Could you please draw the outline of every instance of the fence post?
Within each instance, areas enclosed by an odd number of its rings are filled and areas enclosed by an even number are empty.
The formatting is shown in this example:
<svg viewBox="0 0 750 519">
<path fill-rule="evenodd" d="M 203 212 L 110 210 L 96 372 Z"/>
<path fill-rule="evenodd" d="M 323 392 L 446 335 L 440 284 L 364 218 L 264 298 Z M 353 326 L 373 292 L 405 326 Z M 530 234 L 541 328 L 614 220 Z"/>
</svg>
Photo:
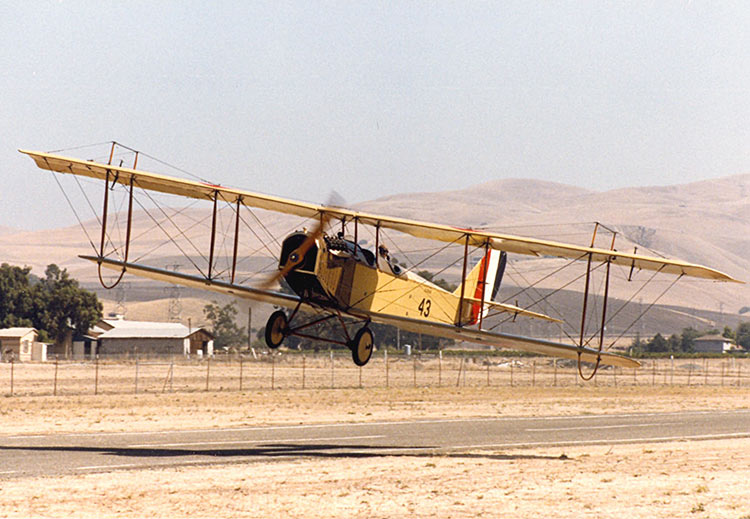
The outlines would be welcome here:
<svg viewBox="0 0 750 519">
<path fill-rule="evenodd" d="M 390 387 L 389 386 L 389 369 L 388 356 L 388 352 L 387 347 L 384 351 L 385 372 L 386 380 L 386 388 Z"/>
<path fill-rule="evenodd" d="M 613 378 L 614 386 L 617 387 L 617 367 L 615 366 L 614 365 L 612 370 L 613 376 Z"/>
<path fill-rule="evenodd" d="M 14 356 L 15 355 L 11 354 L 10 359 L 11 368 L 10 373 L 10 396 L 13 396 L 14 392 L 14 364 L 15 364 L 14 360 Z"/>
<path fill-rule="evenodd" d="M 532 363 L 532 387 L 536 386 L 535 385 L 535 379 L 536 363 L 534 360 Z"/>
<path fill-rule="evenodd" d="M 98 386 L 99 366 L 99 356 L 100 355 L 96 354 L 95 359 L 95 383 L 94 394 L 98 396 Z"/>
<path fill-rule="evenodd" d="M 688 367 L 688 373 L 687 386 L 689 387 L 691 384 L 692 364 L 689 364 Z"/>
<path fill-rule="evenodd" d="M 239 362 L 240 366 L 239 383 L 239 391 L 241 392 L 243 389 L 243 360 L 241 356 L 240 355 Z"/>
<path fill-rule="evenodd" d="M 302 359 L 302 389 L 305 389 L 305 385 L 306 379 L 305 381 L 306 375 L 306 358 L 303 352 Z"/>
<path fill-rule="evenodd" d="M 558 367 L 557 363 L 557 359 L 556 357 L 553 361 L 554 371 L 553 382 L 553 386 L 556 387 L 557 385 L 557 371 Z"/>
<path fill-rule="evenodd" d="M 704 358 L 704 386 L 708 385 L 708 370 L 709 368 L 708 363 L 708 359 L 706 358 Z"/>
<path fill-rule="evenodd" d="M 273 352 L 273 351 L 270 352 L 271 356 L 271 362 L 272 366 L 271 375 L 271 389 L 274 390 L 275 388 L 275 356 Z"/>
<path fill-rule="evenodd" d="M 670 365 L 670 386 L 674 386 L 674 357 L 672 354 L 670 357 L 671 360 Z"/>
<path fill-rule="evenodd" d="M 57 385 L 58 367 L 59 359 L 58 355 L 55 355 L 55 364 L 54 379 L 53 392 L 53 396 L 57 396 Z"/>
<path fill-rule="evenodd" d="M 439 350 L 439 356 L 438 360 L 439 362 L 438 369 L 439 373 L 438 382 L 438 387 L 441 387 L 442 381 L 442 350 Z"/>
<path fill-rule="evenodd" d="M 210 356 L 206 355 L 206 367 L 207 365 L 206 374 L 206 382 L 205 391 L 207 392 L 209 391 L 210 381 Z"/>
<path fill-rule="evenodd" d="M 171 384 L 173 373 L 173 361 L 172 361 L 166 374 L 162 390 L 162 394 L 166 392 L 166 388 L 169 383 L 171 392 L 172 388 L 172 382 Z"/>
<path fill-rule="evenodd" d="M 457 377 L 456 387 L 460 387 L 461 374 L 464 362 L 464 358 L 462 357 L 459 365 Z"/>
</svg>

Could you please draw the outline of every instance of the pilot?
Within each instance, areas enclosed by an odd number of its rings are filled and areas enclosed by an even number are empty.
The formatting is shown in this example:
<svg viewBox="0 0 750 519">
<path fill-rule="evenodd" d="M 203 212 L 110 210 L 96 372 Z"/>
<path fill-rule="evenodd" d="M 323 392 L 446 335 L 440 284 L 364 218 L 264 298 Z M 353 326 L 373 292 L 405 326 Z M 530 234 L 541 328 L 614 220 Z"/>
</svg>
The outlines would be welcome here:
<svg viewBox="0 0 750 519">
<path fill-rule="evenodd" d="M 392 272 L 396 275 L 400 275 L 402 271 L 401 267 L 394 262 L 392 262 L 390 254 L 388 248 L 381 244 L 378 248 L 378 252 L 380 256 L 384 258 L 391 269 Z"/>
</svg>

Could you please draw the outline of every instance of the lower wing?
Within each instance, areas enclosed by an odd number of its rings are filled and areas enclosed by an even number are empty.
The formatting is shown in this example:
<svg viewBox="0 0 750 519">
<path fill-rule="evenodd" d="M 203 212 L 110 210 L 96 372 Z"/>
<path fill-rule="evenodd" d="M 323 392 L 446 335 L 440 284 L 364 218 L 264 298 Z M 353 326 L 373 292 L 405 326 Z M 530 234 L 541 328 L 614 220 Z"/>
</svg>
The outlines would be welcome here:
<svg viewBox="0 0 750 519">
<path fill-rule="evenodd" d="M 591 348 L 565 344 L 527 337 L 463 327 L 380 313 L 358 310 L 353 315 L 383 324 L 393 325 L 404 330 L 462 341 L 467 341 L 510 349 L 519 350 L 550 356 L 576 360 L 580 357 L 581 361 L 596 362 L 598 356 L 602 364 L 633 368 L 639 367 L 640 363 L 631 358 L 607 352 L 600 352 Z M 124 262 L 92 256 L 81 256 L 81 258 L 97 263 L 106 268 L 119 271 L 124 270 L 138 276 L 147 278 L 259 301 L 294 309 L 301 304 L 302 309 L 314 309 L 302 301 L 298 296 L 267 290 L 243 286 L 143 265 Z"/>
<path fill-rule="evenodd" d="M 636 368 L 640 366 L 639 362 L 631 358 L 624 356 L 594 349 L 528 337 L 488 331 L 465 327 L 459 327 L 446 324 L 424 321 L 417 319 L 372 313 L 368 316 L 375 322 L 392 325 L 404 330 L 457 340 L 490 345 L 509 349 L 525 351 L 550 356 L 576 360 L 580 357 L 582 361 L 595 363 L 599 356 L 601 364 L 632 368 Z"/>
</svg>

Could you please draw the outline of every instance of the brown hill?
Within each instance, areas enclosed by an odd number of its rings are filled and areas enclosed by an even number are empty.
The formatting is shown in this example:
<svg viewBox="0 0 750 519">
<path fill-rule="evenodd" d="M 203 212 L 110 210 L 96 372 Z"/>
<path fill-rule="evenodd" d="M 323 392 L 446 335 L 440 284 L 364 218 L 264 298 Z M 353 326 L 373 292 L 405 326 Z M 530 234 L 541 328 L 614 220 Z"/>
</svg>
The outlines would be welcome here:
<svg viewBox="0 0 750 519">
<path fill-rule="evenodd" d="M 708 265 L 742 279 L 750 279 L 750 183 L 750 175 L 741 175 L 681 185 L 631 188 L 600 192 L 549 182 L 517 179 L 497 180 L 451 192 L 415 193 L 391 196 L 358 204 L 356 208 L 365 211 L 584 244 L 590 243 L 595 220 L 618 232 L 615 245 L 619 249 L 661 254 Z M 96 281 L 96 267 L 77 258 L 78 254 L 90 254 L 99 243 L 99 224 L 94 220 L 85 222 L 88 236 L 77 226 L 41 231 L 0 232 L 0 261 L 29 266 L 40 276 L 48 263 L 56 263 L 92 287 Z M 142 211 L 136 211 L 133 224 L 133 245 L 130 256 L 158 266 L 180 263 L 182 272 L 193 268 L 190 261 L 202 266 L 209 246 L 211 208 L 206 206 L 184 210 L 168 209 L 170 235 L 190 242 L 179 247 L 165 238 L 159 225 Z M 744 306 L 750 306 L 750 292 L 747 285 L 693 281 L 680 283 L 659 300 L 661 304 L 734 315 Z M 542 278 L 566 262 L 558 259 L 515 257 L 506 274 L 506 287 L 527 285 L 532 277 Z M 258 240 L 265 235 L 260 229 L 257 236 L 243 230 L 241 241 L 242 258 L 238 267 L 245 275 L 265 267 L 272 270 L 276 261 Z M 281 215 L 257 211 L 244 217 L 251 222 L 256 215 L 277 238 L 312 223 Z M 418 262 L 433 255 L 422 241 L 396 235 L 392 238 L 408 259 Z M 628 272 L 614 272 L 613 296 L 626 301 L 635 287 L 626 281 Z M 637 293 L 636 302 L 647 304 L 655 299 L 671 281 L 660 281 Z M 455 259 L 455 251 L 443 251 L 419 267 L 439 271 Z M 580 274 L 559 273 L 538 283 L 539 290 L 558 288 Z M 217 244 L 218 270 L 227 270 L 232 243 L 225 240 Z M 219 229 L 231 237 L 231 207 L 220 210 Z M 136 300 L 164 299 L 162 286 L 146 292 Z M 613 235 L 601 228 L 596 245 L 608 247 Z M 439 274 L 454 281 L 461 273 L 456 265 Z M 534 300 L 533 291 L 518 297 L 523 305 Z M 133 279 L 130 286 L 148 287 L 149 283 Z M 110 224 L 110 229 L 124 236 L 124 227 Z M 574 295 L 562 306 L 581 304 Z M 649 272 L 634 275 L 638 282 L 648 279 Z M 582 291 L 581 280 L 567 288 Z M 696 327 L 706 319 L 696 317 Z M 359 238 L 372 241 L 365 232 Z M 503 292 L 512 297 L 516 291 Z"/>
</svg>

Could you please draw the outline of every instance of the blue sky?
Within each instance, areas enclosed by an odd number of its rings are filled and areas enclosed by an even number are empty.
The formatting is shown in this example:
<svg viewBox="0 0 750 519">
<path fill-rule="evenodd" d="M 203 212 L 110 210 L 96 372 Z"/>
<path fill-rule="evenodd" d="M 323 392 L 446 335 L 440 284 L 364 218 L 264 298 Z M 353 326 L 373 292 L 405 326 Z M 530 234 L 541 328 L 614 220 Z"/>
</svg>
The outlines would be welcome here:
<svg viewBox="0 0 750 519">
<path fill-rule="evenodd" d="M 750 4 L 743 2 L 331 2 L 7 1 L 0 2 L 0 226 L 43 228 L 75 223 L 54 181 L 15 149 L 53 150 L 114 139 L 219 183 L 321 203 L 333 188 L 351 203 L 401 192 L 442 191 L 500 178 L 540 178 L 600 190 L 629 186 L 679 183 L 750 172 Z"/>
</svg>

